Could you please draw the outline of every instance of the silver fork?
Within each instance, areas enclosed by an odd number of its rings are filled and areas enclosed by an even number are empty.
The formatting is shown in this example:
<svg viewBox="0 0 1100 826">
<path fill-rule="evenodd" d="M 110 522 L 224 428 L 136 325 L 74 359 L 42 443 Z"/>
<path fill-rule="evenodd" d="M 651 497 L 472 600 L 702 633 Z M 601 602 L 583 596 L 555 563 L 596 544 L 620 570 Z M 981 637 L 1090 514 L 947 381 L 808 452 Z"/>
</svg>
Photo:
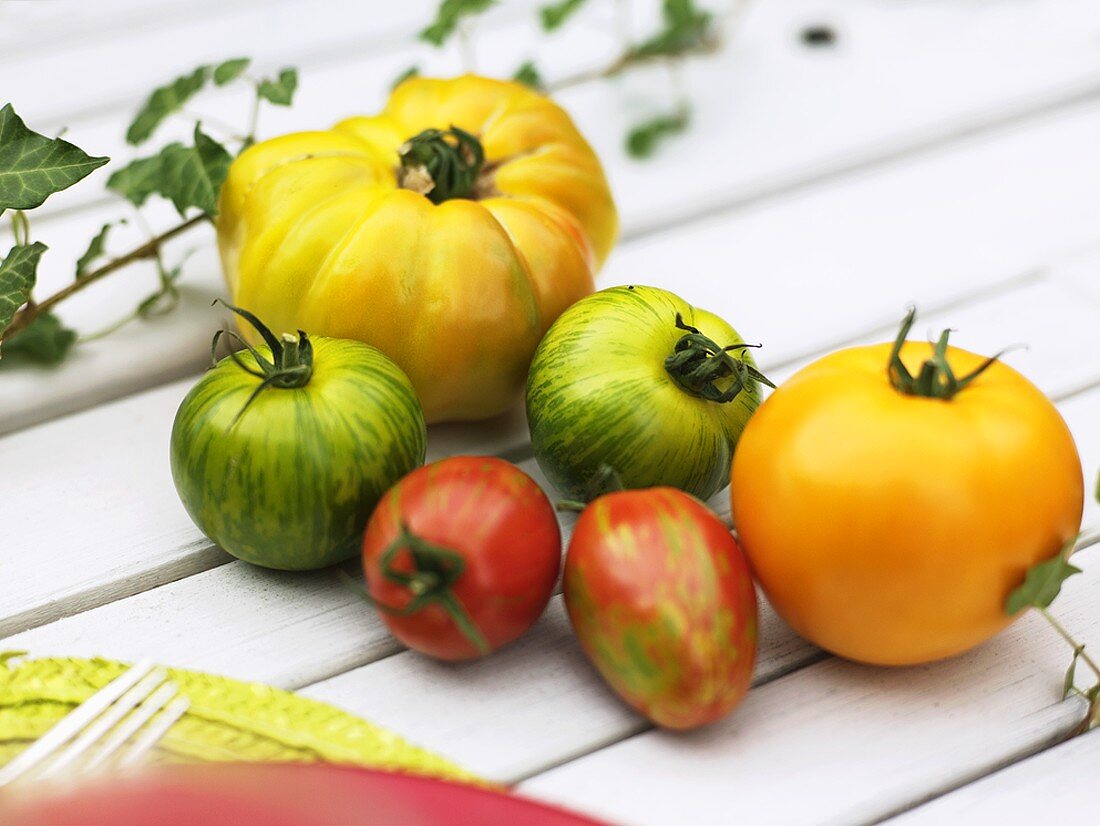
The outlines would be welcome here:
<svg viewBox="0 0 1100 826">
<path fill-rule="evenodd" d="M 42 779 L 56 776 L 69 768 L 71 774 L 87 774 L 102 768 L 116 755 L 113 765 L 121 769 L 136 765 L 167 733 L 170 728 L 187 710 L 189 702 L 167 678 L 166 672 L 149 661 L 140 661 L 78 706 L 24 751 L 0 769 L 0 787 L 22 778 Z"/>
</svg>

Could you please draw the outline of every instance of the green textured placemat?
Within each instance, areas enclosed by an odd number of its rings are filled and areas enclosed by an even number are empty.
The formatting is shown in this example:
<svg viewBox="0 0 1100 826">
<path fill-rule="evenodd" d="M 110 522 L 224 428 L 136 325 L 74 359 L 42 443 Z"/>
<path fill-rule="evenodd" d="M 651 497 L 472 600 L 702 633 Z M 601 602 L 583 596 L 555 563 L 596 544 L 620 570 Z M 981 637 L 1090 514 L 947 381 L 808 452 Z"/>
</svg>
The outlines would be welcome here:
<svg viewBox="0 0 1100 826">
<path fill-rule="evenodd" d="M 190 700 L 190 708 L 160 743 L 150 761 L 159 763 L 243 761 L 258 762 L 325 762 L 418 773 L 442 778 L 482 783 L 477 777 L 436 754 L 408 743 L 400 736 L 332 706 L 262 684 L 244 682 L 204 673 L 168 668 L 169 677 Z M 19 653 L 0 654 L 0 765 L 6 763 L 78 705 L 126 670 L 129 664 L 101 659 L 55 658 L 21 659 Z"/>
</svg>

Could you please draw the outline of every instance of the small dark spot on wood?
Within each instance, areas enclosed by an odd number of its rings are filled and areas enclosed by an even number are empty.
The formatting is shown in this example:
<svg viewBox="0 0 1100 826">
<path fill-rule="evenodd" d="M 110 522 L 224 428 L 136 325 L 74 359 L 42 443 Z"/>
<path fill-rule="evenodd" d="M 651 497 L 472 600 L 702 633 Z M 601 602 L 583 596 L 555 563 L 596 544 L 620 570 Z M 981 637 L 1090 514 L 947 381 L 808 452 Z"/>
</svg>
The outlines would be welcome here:
<svg viewBox="0 0 1100 826">
<path fill-rule="evenodd" d="M 628 290 L 634 290 L 634 285 L 628 285 Z"/>
<path fill-rule="evenodd" d="M 806 26 L 801 33 L 801 40 L 804 45 L 814 48 L 825 47 L 831 46 L 835 44 L 837 37 L 835 30 L 830 26 L 822 24 Z"/>
</svg>

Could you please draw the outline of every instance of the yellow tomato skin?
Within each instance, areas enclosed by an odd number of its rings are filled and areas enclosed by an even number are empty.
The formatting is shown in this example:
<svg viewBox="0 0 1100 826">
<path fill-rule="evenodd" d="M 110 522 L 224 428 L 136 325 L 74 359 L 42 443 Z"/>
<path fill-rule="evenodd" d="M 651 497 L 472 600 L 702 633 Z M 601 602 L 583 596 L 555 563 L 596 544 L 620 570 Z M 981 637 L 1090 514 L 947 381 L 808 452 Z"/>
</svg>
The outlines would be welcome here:
<svg viewBox="0 0 1100 826">
<path fill-rule="evenodd" d="M 731 483 L 734 523 L 757 578 L 777 612 L 802 636 L 837 655 L 873 664 L 915 664 L 952 656 L 985 641 L 1011 623 L 1003 602 L 1031 565 L 1054 555 L 1079 529 L 1083 505 L 1083 470 L 1072 436 L 1057 410 L 1035 386 L 1008 366 L 996 363 L 950 401 L 904 395 L 892 387 L 886 373 L 890 344 L 841 350 L 806 367 L 778 389 L 748 422 L 734 458 Z M 948 348 L 948 359 L 958 377 L 974 370 L 985 358 L 957 348 Z M 909 342 L 901 353 L 913 375 L 932 351 L 929 345 Z"/>
<path fill-rule="evenodd" d="M 278 333 L 301 328 L 312 334 L 357 339 L 374 345 L 402 367 L 418 392 L 428 421 L 486 418 L 504 410 L 520 396 L 532 354 L 544 332 L 565 308 L 594 290 L 594 276 L 617 236 L 617 215 L 600 162 L 565 112 L 553 102 L 521 84 L 468 75 L 448 80 L 413 78 L 401 83 L 380 115 L 346 119 L 331 130 L 287 135 L 252 146 L 233 162 L 221 194 L 217 230 L 222 263 L 233 302 L 257 314 Z M 398 149 L 410 138 L 429 128 L 446 129 L 453 125 L 479 136 L 492 183 L 476 200 L 451 199 L 436 205 L 423 195 L 398 187 Z M 244 337 L 254 339 L 254 331 L 241 327 Z"/>
</svg>

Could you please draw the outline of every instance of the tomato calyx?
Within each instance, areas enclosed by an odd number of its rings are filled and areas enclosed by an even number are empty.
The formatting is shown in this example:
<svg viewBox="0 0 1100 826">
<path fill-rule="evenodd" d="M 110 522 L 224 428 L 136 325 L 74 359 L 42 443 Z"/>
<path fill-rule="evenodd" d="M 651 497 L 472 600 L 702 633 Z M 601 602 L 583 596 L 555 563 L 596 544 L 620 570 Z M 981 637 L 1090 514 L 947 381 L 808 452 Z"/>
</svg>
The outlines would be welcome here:
<svg viewBox="0 0 1100 826">
<path fill-rule="evenodd" d="M 432 543 L 413 533 L 406 524 L 402 523 L 398 534 L 378 559 L 382 574 L 390 582 L 408 590 L 413 598 L 401 609 L 380 602 L 366 593 L 366 598 L 380 610 L 399 616 L 410 616 L 434 604 L 444 609 L 461 632 L 480 655 L 489 654 L 491 647 L 454 592 L 453 588 L 465 571 L 466 561 L 462 555 L 450 548 Z M 407 549 L 413 570 L 401 570 L 395 565 L 398 555 Z"/>
<path fill-rule="evenodd" d="M 910 306 L 892 348 L 887 368 L 888 379 L 895 389 L 906 395 L 945 400 L 949 400 L 967 387 L 1007 352 L 1003 350 L 989 358 L 970 373 L 962 377 L 956 377 L 947 359 L 948 340 L 952 329 L 944 329 L 933 348 L 933 355 L 923 362 L 916 376 L 912 374 L 901 359 L 901 351 L 916 318 L 916 306 Z"/>
<path fill-rule="evenodd" d="M 224 334 L 243 346 L 252 356 L 256 364 L 255 368 L 244 362 L 235 350 L 230 350 L 230 357 L 238 367 L 262 380 L 233 419 L 232 425 L 236 423 L 251 404 L 263 391 L 271 387 L 286 389 L 303 387 L 310 381 L 313 368 L 313 347 L 306 333 L 299 329 L 296 336 L 288 334 L 278 338 L 258 317 L 248 311 L 218 299 L 214 303 L 220 303 L 250 323 L 258 332 L 270 349 L 271 359 L 267 358 L 236 332 L 226 329 L 216 330 L 211 343 L 211 355 L 214 365 L 218 363 L 216 352 L 218 343 Z"/>
<path fill-rule="evenodd" d="M 476 136 L 452 124 L 448 130 L 427 129 L 406 141 L 398 150 L 400 164 L 397 177 L 399 186 L 422 194 L 436 205 L 450 199 L 476 198 L 485 161 L 484 149 Z"/>
<path fill-rule="evenodd" d="M 749 381 L 753 380 L 774 388 L 774 384 L 754 366 L 742 358 L 734 358 L 730 353 L 762 346 L 742 343 L 722 347 L 692 326 L 684 323 L 681 313 L 676 313 L 676 328 L 685 331 L 664 363 L 665 369 L 682 389 L 695 396 L 719 403 L 727 403 L 736 398 Z M 725 384 L 725 389 L 718 385 Z"/>
</svg>

